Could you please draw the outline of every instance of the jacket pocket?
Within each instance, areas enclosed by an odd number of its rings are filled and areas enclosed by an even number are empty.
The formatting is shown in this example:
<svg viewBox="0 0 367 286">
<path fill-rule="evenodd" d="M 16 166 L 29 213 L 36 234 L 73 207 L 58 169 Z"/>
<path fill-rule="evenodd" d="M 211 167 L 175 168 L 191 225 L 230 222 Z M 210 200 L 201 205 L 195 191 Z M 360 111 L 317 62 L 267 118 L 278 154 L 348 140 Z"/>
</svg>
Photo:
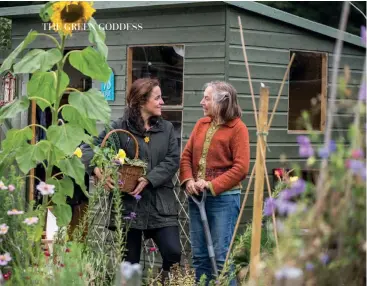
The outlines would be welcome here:
<svg viewBox="0 0 367 286">
<path fill-rule="evenodd" d="M 173 215 L 178 215 L 178 202 L 174 192 L 174 187 L 163 186 L 157 190 L 156 195 L 156 206 L 157 212 L 161 215 L 168 215 L 166 216 Z"/>
</svg>

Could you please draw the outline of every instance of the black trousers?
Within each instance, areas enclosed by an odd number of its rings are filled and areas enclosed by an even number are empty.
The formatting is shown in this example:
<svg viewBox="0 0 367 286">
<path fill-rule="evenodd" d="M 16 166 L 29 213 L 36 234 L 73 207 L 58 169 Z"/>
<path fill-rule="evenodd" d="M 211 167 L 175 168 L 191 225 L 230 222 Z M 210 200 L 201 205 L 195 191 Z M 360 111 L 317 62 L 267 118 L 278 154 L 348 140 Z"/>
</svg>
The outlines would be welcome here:
<svg viewBox="0 0 367 286">
<path fill-rule="evenodd" d="M 125 260 L 131 263 L 139 263 L 140 261 L 141 250 L 142 234 L 144 231 L 144 237 L 153 239 L 159 250 L 161 254 L 163 261 L 162 267 L 164 271 L 169 271 L 172 266 L 177 263 L 180 263 L 181 255 L 181 247 L 179 235 L 179 230 L 178 226 L 172 226 L 170 227 L 165 227 L 153 229 L 145 230 L 132 229 L 128 230 L 126 247 L 127 249 Z"/>
</svg>

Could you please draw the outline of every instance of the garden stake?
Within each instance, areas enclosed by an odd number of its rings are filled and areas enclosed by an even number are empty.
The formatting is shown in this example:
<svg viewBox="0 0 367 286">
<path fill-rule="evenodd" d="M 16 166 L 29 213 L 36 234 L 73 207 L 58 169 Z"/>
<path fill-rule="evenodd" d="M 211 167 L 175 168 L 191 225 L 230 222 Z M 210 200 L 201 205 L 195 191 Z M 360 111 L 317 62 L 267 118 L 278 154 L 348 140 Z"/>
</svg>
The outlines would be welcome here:
<svg viewBox="0 0 367 286">
<path fill-rule="evenodd" d="M 203 192 L 203 194 L 200 201 L 193 195 L 191 197 L 198 207 L 200 212 L 200 216 L 202 221 L 206 240 L 207 244 L 208 251 L 212 266 L 213 274 L 218 277 L 218 271 L 216 262 L 215 257 L 214 249 L 212 239 L 208 222 L 205 207 L 205 201 L 207 196 L 207 192 L 205 188 Z"/>
</svg>

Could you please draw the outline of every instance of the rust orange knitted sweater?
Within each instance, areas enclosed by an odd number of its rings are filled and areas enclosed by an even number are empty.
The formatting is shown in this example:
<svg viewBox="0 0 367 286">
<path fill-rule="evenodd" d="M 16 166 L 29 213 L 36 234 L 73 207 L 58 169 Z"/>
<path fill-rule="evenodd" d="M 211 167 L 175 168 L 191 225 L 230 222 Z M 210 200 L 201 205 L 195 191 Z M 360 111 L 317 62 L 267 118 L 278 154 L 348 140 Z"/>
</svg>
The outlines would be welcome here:
<svg viewBox="0 0 367 286">
<path fill-rule="evenodd" d="M 250 151 L 248 130 L 245 124 L 238 118 L 221 125 L 214 126 L 210 117 L 204 117 L 197 122 L 186 145 L 182 155 L 180 166 L 180 181 L 182 186 L 189 179 L 197 179 L 201 178 L 209 182 L 210 190 L 214 196 L 240 185 L 241 181 L 245 179 L 248 173 L 249 169 Z"/>
</svg>

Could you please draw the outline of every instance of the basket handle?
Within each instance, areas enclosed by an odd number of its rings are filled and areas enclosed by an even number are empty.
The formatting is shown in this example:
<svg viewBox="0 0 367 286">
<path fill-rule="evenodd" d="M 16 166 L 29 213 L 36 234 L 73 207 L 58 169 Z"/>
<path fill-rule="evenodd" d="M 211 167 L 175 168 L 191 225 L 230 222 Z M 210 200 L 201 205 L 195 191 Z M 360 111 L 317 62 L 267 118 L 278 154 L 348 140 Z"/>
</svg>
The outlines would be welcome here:
<svg viewBox="0 0 367 286">
<path fill-rule="evenodd" d="M 138 159 L 139 151 L 139 145 L 137 140 L 133 134 L 123 129 L 115 129 L 113 130 L 112 130 L 108 133 L 107 133 L 102 142 L 101 147 L 104 147 L 106 143 L 106 142 L 110 135 L 116 132 L 122 132 L 128 134 L 133 140 L 135 144 L 135 155 L 134 159 Z"/>
</svg>

